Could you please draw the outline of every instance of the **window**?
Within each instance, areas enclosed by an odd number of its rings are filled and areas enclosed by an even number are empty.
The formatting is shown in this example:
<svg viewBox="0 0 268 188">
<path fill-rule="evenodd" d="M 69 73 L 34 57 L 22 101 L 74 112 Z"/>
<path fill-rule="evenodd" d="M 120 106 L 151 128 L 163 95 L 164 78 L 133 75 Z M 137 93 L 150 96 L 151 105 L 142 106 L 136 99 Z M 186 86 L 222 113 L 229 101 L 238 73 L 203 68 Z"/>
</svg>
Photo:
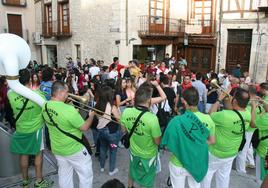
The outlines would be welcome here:
<svg viewBox="0 0 268 188">
<path fill-rule="evenodd" d="M 11 33 L 18 35 L 18 36 L 23 37 L 22 24 L 21 15 L 11 14 L 7 14 L 8 24 L 8 32 Z"/>
<path fill-rule="evenodd" d="M 58 22 L 59 30 L 60 34 L 66 34 L 70 33 L 70 26 L 69 21 L 70 17 L 69 12 L 69 2 L 64 1 L 63 3 L 59 3 L 58 6 L 59 4 L 59 24 Z"/>
<path fill-rule="evenodd" d="M 75 45 L 76 49 L 76 57 L 80 59 L 81 59 L 81 48 L 80 44 L 77 44 Z"/>
<path fill-rule="evenodd" d="M 164 11 L 165 5 L 164 7 L 165 3 L 165 0 L 149 0 L 150 2 L 150 13 L 151 23 L 159 24 L 163 24 Z"/>
<path fill-rule="evenodd" d="M 51 4 L 45 4 L 44 8 L 45 7 L 44 17 L 45 15 L 44 22 L 44 29 L 43 31 L 45 36 L 51 36 L 52 34 L 52 8 Z"/>
<path fill-rule="evenodd" d="M 17 6 L 24 7 L 28 4 L 27 3 L 26 0 L 2 0 L 3 5 Z"/>
<path fill-rule="evenodd" d="M 204 23 L 205 26 L 210 26 L 211 22 L 212 14 L 212 0 L 192 0 L 192 11 L 191 18 L 201 21 L 202 20 L 206 21 Z"/>
</svg>

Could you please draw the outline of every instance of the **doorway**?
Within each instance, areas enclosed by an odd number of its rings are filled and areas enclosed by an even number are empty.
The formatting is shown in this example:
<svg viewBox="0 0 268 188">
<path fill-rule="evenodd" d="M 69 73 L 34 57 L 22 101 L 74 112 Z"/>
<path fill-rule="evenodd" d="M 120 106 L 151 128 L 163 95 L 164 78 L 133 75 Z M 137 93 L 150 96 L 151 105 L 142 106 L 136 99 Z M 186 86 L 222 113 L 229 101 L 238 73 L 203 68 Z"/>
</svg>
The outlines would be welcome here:
<svg viewBox="0 0 268 188">
<path fill-rule="evenodd" d="M 49 67 L 57 68 L 57 46 L 55 45 L 47 45 L 47 63 Z"/>
<path fill-rule="evenodd" d="M 250 57 L 251 50 L 252 34 L 252 30 L 250 29 L 228 29 L 228 39 L 227 48 L 226 65 L 226 69 L 230 74 L 232 70 L 234 70 L 237 64 L 240 64 L 242 72 L 247 71 L 249 71 Z"/>
</svg>

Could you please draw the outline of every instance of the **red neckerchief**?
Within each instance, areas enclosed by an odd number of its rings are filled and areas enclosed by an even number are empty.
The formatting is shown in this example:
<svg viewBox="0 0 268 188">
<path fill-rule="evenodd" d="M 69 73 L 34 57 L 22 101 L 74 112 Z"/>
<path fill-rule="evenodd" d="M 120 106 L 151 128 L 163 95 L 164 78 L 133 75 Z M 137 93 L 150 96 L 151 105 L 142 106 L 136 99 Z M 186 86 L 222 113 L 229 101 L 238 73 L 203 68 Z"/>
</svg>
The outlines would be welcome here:
<svg viewBox="0 0 268 188">
<path fill-rule="evenodd" d="M 164 73 L 166 69 L 166 68 L 165 66 L 163 70 L 163 67 L 160 66 L 159 69 L 162 70 L 160 71 Z"/>
<path fill-rule="evenodd" d="M 187 84 L 186 85 L 183 81 L 182 85 L 183 91 L 187 89 L 192 87 L 192 83 L 191 82 Z"/>
</svg>

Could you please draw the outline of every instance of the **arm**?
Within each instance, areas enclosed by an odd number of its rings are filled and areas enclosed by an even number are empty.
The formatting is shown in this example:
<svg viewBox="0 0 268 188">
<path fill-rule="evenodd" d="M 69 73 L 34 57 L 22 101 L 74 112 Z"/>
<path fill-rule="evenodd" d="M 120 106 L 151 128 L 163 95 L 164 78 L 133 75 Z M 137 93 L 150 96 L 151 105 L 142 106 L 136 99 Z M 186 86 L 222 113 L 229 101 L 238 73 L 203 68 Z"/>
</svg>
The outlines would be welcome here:
<svg viewBox="0 0 268 188">
<path fill-rule="evenodd" d="M 152 81 L 151 83 L 156 87 L 160 96 L 161 97 L 155 97 L 151 99 L 151 105 L 156 104 L 157 104 L 163 101 L 167 98 L 163 90 L 157 82 L 158 81 Z"/>
<path fill-rule="evenodd" d="M 251 101 L 251 118 L 250 125 L 252 128 L 256 128 L 255 122 L 256 118 L 256 109 L 257 105 L 255 101 Z"/>
<path fill-rule="evenodd" d="M 92 124 L 95 113 L 96 112 L 93 111 L 89 112 L 88 116 L 89 114 L 89 117 L 88 118 L 80 128 L 81 131 L 87 131 L 91 125 Z"/>
<path fill-rule="evenodd" d="M 129 98 L 125 99 L 126 100 L 121 101 L 121 99 L 120 95 L 116 95 L 116 103 L 117 107 L 119 107 L 125 104 L 132 99 Z"/>
<path fill-rule="evenodd" d="M 154 142 L 156 145 L 160 145 L 161 141 L 161 137 L 156 137 L 158 138 L 154 138 Z"/>
<path fill-rule="evenodd" d="M 215 143 L 215 137 L 213 136 L 209 136 L 207 140 L 207 144 L 210 145 Z"/>
<path fill-rule="evenodd" d="M 117 107 L 116 106 L 112 106 L 112 112 L 113 116 L 116 120 L 117 121 L 119 122 L 120 118 L 120 114 Z"/>
</svg>

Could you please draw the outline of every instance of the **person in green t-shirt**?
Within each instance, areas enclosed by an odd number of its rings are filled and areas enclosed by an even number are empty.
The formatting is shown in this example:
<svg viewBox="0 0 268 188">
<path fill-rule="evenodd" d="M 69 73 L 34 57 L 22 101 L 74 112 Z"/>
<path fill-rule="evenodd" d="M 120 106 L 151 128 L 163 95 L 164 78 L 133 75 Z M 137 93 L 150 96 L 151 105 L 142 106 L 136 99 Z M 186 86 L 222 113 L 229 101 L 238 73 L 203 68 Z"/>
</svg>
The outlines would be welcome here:
<svg viewBox="0 0 268 188">
<path fill-rule="evenodd" d="M 43 135 L 42 133 L 44 124 L 41 112 L 41 107 L 37 104 L 10 90 L 8 93 L 8 97 L 11 107 L 13 111 L 16 127 L 16 131 L 12 136 L 10 148 L 11 153 L 20 154 L 20 163 L 23 182 L 22 186 L 26 188 L 30 183 L 28 175 L 28 169 L 29 155 L 35 155 L 35 171 L 37 179 L 33 187 L 43 187 L 41 188 L 50 187 L 54 182 L 43 179 L 42 172 L 42 157 L 43 159 L 42 150 L 44 149 L 43 142 Z M 20 83 L 30 89 L 31 88 L 30 79 L 30 73 L 27 69 L 23 69 L 19 71 L 19 79 Z M 41 95 L 45 99 L 41 94 L 41 92 L 36 91 L 36 95 Z"/>
<path fill-rule="evenodd" d="M 267 103 L 268 101 L 268 82 L 263 82 L 265 83 L 261 83 L 260 86 L 260 92 L 263 97 L 263 98 Z"/>
<path fill-rule="evenodd" d="M 263 139 L 265 140 L 260 140 L 258 147 L 256 149 L 256 174 L 257 182 L 261 184 L 261 180 L 262 182 L 268 174 L 268 166 L 267 162 L 268 152 L 268 139 Z M 259 131 L 259 138 L 265 137 L 268 136 L 268 104 L 265 102 L 262 104 L 265 111 L 266 112 L 260 115 L 256 115 L 257 105 L 256 101 L 251 101 L 251 109 L 252 120 L 251 125 L 253 128 L 257 128 Z"/>
<path fill-rule="evenodd" d="M 64 103 L 68 96 L 68 86 L 64 83 L 59 81 L 55 81 L 52 86 L 52 96 L 51 100 L 44 105 L 42 109 L 42 114 L 46 123 L 48 127 L 51 144 L 52 153 L 55 155 L 59 169 L 58 168 L 59 182 L 59 187 L 62 188 L 73 187 L 73 169 L 77 172 L 79 179 L 79 187 L 88 187 L 92 188 L 93 179 L 92 164 L 91 157 L 85 147 L 80 143 L 62 132 L 63 131 L 67 132 L 81 139 L 82 137 L 82 131 L 88 130 L 91 125 L 93 120 L 94 112 L 89 112 L 89 117 L 85 122 L 77 110 L 72 106 L 68 104 Z M 57 129 L 56 124 L 58 127 Z"/>
<path fill-rule="evenodd" d="M 143 187 L 153 187 L 154 181 L 156 174 L 156 169 L 158 150 L 158 146 L 160 143 L 161 132 L 158 120 L 156 116 L 148 110 L 150 108 L 152 95 L 152 87 L 142 84 L 136 92 L 135 97 L 135 107 L 125 109 L 121 117 L 121 122 L 125 129 L 130 132 L 132 128 L 134 123 L 139 115 L 142 111 L 146 111 L 141 117 L 138 123 L 137 127 L 134 132 L 130 139 L 130 159 L 129 176 L 128 187 L 132 187 L 135 182 Z M 156 85 L 157 88 L 161 86 Z"/>
<path fill-rule="evenodd" d="M 206 176 L 201 184 L 201 187 L 206 188 L 210 188 L 213 175 L 215 174 L 216 184 L 216 188 L 228 188 L 229 186 L 230 174 L 233 161 L 237 154 L 242 141 L 243 135 L 243 128 L 242 121 L 236 112 L 234 111 L 235 110 L 240 113 L 245 123 L 245 130 L 247 130 L 249 126 L 251 120 L 251 116 L 250 112 L 246 110 L 249 100 L 249 93 L 245 89 L 237 88 L 232 97 L 229 98 L 231 101 L 232 106 L 234 110 L 225 110 L 217 112 L 223 99 L 226 97 L 226 93 L 221 93 L 216 103 L 214 103 L 210 111 L 211 117 L 215 124 L 215 136 L 216 142 L 209 147 L 210 154 L 209 155 L 209 168 Z"/>
<path fill-rule="evenodd" d="M 170 176 L 171 183 L 173 188 L 181 187 L 185 187 L 186 178 L 187 178 L 189 188 L 195 188 L 200 187 L 200 182 L 206 174 L 208 167 L 208 148 L 207 144 L 213 144 L 215 141 L 214 137 L 215 131 L 215 125 L 209 115 L 202 113 L 198 111 L 197 107 L 199 100 L 199 95 L 197 90 L 194 87 L 187 89 L 183 92 L 182 101 L 186 109 L 186 111 L 183 115 L 174 117 L 169 124 L 164 135 L 161 145 L 166 142 L 167 147 L 172 153 L 170 160 L 169 166 Z M 184 136 L 184 131 L 175 131 L 178 126 L 182 127 L 184 126 L 187 132 L 187 137 Z M 187 117 L 191 117 L 191 116 L 198 119 L 196 121 L 190 122 L 191 118 L 189 119 L 184 119 Z M 177 143 L 171 143 L 175 140 L 178 142 L 182 141 L 182 145 L 172 146 Z M 171 148 L 180 148 L 177 152 Z M 193 129 L 193 125 L 197 125 L 195 127 L 199 129 Z M 196 140 L 189 139 L 189 137 L 193 138 Z M 178 158 L 176 157 L 176 153 L 178 153 Z M 200 121 L 201 127 L 198 126 Z M 174 136 L 173 132 L 177 132 Z M 183 122 L 189 122 L 184 124 Z M 172 125 L 174 127 L 172 130 Z M 168 136 L 170 138 L 165 138 Z M 195 158 L 198 157 L 198 160 Z M 206 126 L 207 130 L 205 128 Z"/>
<path fill-rule="evenodd" d="M 239 152 L 236 158 L 236 168 L 237 172 L 244 173 L 246 173 L 246 161 L 247 157 L 249 159 L 249 163 L 251 167 L 255 167 L 255 164 L 253 154 L 253 150 L 251 146 L 251 141 L 253 133 L 255 129 L 250 126 L 246 132 L 246 143 L 242 151 Z M 256 98 L 257 94 L 257 90 L 255 86 L 253 85 L 248 87 L 249 95 L 250 95 L 250 99 L 252 99 Z M 257 114 L 255 115 L 258 116 L 265 110 L 260 106 L 253 111 Z M 246 110 L 250 112 L 251 112 L 251 106 L 252 105 L 248 104 Z M 251 121 L 253 121 L 252 118 Z"/>
</svg>

